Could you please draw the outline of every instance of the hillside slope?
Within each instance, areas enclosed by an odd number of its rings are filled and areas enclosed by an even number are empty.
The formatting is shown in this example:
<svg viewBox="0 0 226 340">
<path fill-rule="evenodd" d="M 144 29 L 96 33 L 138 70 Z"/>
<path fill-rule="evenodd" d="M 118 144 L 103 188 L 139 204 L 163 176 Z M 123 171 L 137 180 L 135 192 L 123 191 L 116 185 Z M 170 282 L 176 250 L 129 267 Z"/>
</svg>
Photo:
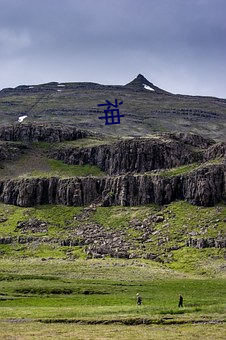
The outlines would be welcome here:
<svg viewBox="0 0 226 340">
<path fill-rule="evenodd" d="M 45 84 L 28 86 L 19 86 L 13 89 L 4 89 L 0 91 L 0 124 L 16 123 L 21 116 L 27 116 L 25 122 L 55 123 L 75 126 L 80 129 L 87 129 L 92 132 L 96 132 L 104 134 L 107 136 L 147 136 L 155 132 L 173 132 L 177 131 L 186 132 L 192 132 L 220 140 L 225 140 L 226 132 L 226 100 L 212 97 L 208 97 L 179 95 L 172 94 L 158 87 L 149 81 L 143 75 L 139 75 L 133 81 L 125 85 L 102 85 L 94 83 L 60 83 L 54 82 Z M 98 107 L 98 104 L 103 104 L 107 100 L 114 103 L 116 98 L 124 103 L 120 106 L 120 113 L 126 116 L 121 119 L 121 124 L 115 125 L 104 125 L 104 121 L 97 118 L 104 115 L 104 108 Z"/>
</svg>

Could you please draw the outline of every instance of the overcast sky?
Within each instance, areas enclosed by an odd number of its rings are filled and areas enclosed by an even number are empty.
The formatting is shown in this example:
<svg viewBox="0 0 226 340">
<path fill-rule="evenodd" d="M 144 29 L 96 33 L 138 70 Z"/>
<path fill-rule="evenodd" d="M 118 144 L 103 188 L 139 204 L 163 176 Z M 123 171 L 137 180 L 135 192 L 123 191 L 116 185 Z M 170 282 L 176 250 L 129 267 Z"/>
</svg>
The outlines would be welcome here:
<svg viewBox="0 0 226 340">
<path fill-rule="evenodd" d="M 0 0 L 0 88 L 13 87 L 23 84 L 36 84 L 53 81 L 90 81 L 105 84 L 127 84 L 140 73 L 156 85 L 168 91 L 175 93 L 209 95 L 226 98 L 226 0 L 220 0 Z"/>
</svg>

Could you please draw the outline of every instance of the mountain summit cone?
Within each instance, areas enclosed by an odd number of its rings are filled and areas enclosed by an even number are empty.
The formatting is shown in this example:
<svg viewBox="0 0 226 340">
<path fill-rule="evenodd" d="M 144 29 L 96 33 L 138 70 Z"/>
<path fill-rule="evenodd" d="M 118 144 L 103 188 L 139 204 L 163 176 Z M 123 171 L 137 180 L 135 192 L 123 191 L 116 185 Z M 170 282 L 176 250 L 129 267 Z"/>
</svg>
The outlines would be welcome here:
<svg viewBox="0 0 226 340">
<path fill-rule="evenodd" d="M 134 89 L 137 91 L 144 91 L 149 90 L 150 92 L 162 94 L 170 94 L 170 93 L 158 87 L 152 83 L 147 80 L 142 74 L 139 74 L 134 80 L 124 86 L 128 88 Z"/>
</svg>

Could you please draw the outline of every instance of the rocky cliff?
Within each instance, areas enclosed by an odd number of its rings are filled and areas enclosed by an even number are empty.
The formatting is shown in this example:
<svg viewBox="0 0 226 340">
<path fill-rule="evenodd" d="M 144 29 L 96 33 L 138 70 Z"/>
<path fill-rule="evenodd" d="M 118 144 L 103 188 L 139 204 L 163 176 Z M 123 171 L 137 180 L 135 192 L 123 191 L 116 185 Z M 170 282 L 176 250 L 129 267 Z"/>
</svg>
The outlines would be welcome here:
<svg viewBox="0 0 226 340">
<path fill-rule="evenodd" d="M 182 199 L 197 205 L 210 206 L 226 198 L 226 165 L 223 160 L 226 148 L 224 143 L 216 143 L 212 140 L 191 134 L 167 134 L 144 139 L 129 139 L 106 145 L 91 146 L 83 148 L 73 147 L 56 147 L 49 157 L 64 161 L 69 164 L 87 164 L 96 165 L 107 173 L 107 177 L 73 177 L 65 179 L 55 177 L 47 178 L 29 178 L 0 180 L 0 202 L 22 206 L 30 206 L 47 203 L 79 206 L 89 204 L 97 200 L 101 201 L 103 205 L 118 205 L 129 206 L 147 204 L 152 202 L 162 205 L 177 199 Z M 38 141 L 57 142 L 87 137 L 89 133 L 68 127 L 53 127 L 25 124 L 19 124 L 5 128 L 0 128 L 0 139 L 14 141 Z M 215 164 L 201 165 L 192 171 L 182 174 L 167 176 L 163 173 L 163 169 L 168 169 L 196 162 L 206 161 L 217 157 L 222 159 Z M 24 152 L 27 145 L 9 142 L 3 142 L 0 146 L 0 160 L 11 159 L 20 152 Z"/>
<path fill-rule="evenodd" d="M 93 134 L 90 132 L 80 130 L 74 127 L 66 126 L 57 126 L 53 124 L 51 126 L 38 124 L 22 124 L 20 123 L 18 124 L 9 125 L 0 127 L 0 140 L 6 141 L 39 142 L 37 141 L 54 142 L 60 142 L 68 140 L 75 140 L 80 138 L 84 138 Z"/>
<path fill-rule="evenodd" d="M 123 174 L 132 172 L 141 173 L 158 169 L 163 169 L 176 167 L 182 165 L 202 160 L 202 154 L 200 150 L 195 152 L 192 148 L 184 143 L 170 139 L 159 139 L 153 138 L 151 139 L 147 139 L 127 140 L 118 142 L 111 145 L 103 145 L 84 148 L 62 148 L 55 151 L 52 155 L 52 157 L 70 164 L 89 164 L 96 165 L 106 172 L 110 175 Z"/>
<path fill-rule="evenodd" d="M 6 143 L 0 143 L 0 161 L 7 160 L 9 159 L 12 160 L 16 158 L 21 154 L 24 153 L 27 148 L 27 146 L 21 143 L 22 144 Z"/>
<path fill-rule="evenodd" d="M 188 174 L 169 177 L 162 177 L 158 175 L 136 175 L 132 174 L 117 176 L 109 176 L 101 178 L 94 177 L 82 178 L 82 177 L 63 179 L 57 178 L 23 179 L 0 181 L 0 200 L 5 203 L 23 206 L 30 206 L 38 204 L 58 204 L 78 206 L 90 204 L 96 200 L 101 200 L 103 205 L 118 205 L 129 206 L 147 204 L 153 202 L 162 205 L 177 199 L 182 199 L 197 205 L 209 206 L 214 204 L 221 200 L 226 198 L 226 165 L 220 164 L 218 165 L 210 165 L 191 172 Z"/>
</svg>

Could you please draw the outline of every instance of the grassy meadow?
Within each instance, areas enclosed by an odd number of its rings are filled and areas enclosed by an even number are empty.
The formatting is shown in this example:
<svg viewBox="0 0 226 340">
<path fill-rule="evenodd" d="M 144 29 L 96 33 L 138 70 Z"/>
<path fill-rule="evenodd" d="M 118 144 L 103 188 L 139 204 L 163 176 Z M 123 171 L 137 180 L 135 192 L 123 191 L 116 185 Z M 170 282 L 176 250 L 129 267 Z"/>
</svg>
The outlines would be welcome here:
<svg viewBox="0 0 226 340">
<path fill-rule="evenodd" d="M 164 335 L 169 334 L 169 338 L 180 338 L 184 335 L 186 339 L 192 338 L 201 332 L 200 338 L 207 337 L 214 340 L 213 334 L 218 335 L 217 339 L 222 339 L 225 333 L 226 303 L 225 279 L 216 279 L 178 272 L 166 268 L 160 264 L 145 260 L 123 260 L 117 259 L 85 260 L 80 259 L 72 261 L 61 259 L 50 259 L 26 258 L 22 259 L 8 258 L 1 258 L 0 263 L 1 270 L 0 283 L 0 311 L 1 339 L 12 337 L 19 339 L 53 338 L 62 339 L 67 336 L 72 339 L 161 339 L 165 339 Z M 184 308 L 178 308 L 178 296 L 181 292 L 184 298 Z M 142 306 L 136 306 L 136 292 L 141 294 L 143 301 Z"/>
<path fill-rule="evenodd" d="M 0 244 L 0 324 L 1 328 L 0 339 L 79 339 L 195 339 L 224 339 L 226 330 L 226 297 L 225 250 L 216 248 L 197 249 L 186 246 L 189 233 L 193 232 L 194 237 L 214 237 L 225 232 L 226 208 L 224 204 L 207 208 L 193 206 L 185 202 L 178 201 L 162 207 L 153 204 L 139 207 L 98 207 L 84 216 L 85 207 L 73 207 L 50 205 L 44 205 L 33 207 L 19 207 L 0 204 L 0 238 L 13 237 L 13 243 Z M 137 247 L 136 251 L 140 258 L 126 259 L 109 258 L 89 259 L 85 252 L 85 246 L 63 246 L 59 243 L 50 240 L 75 238 L 73 231 L 79 229 L 81 224 L 99 224 L 107 230 L 116 231 L 120 229 L 125 231 L 127 240 Z M 153 224 L 152 242 L 146 244 L 145 248 L 136 241 L 142 231 L 133 228 L 132 222 L 136 224 L 153 215 L 164 216 L 164 221 Z M 17 228 L 18 222 L 37 219 L 46 224 L 45 228 L 36 232 L 30 229 Z M 159 261 L 146 260 L 141 255 L 149 252 L 158 255 Z M 33 237 L 33 243 L 20 243 L 16 241 L 18 237 Z M 142 306 L 136 306 L 136 292 L 141 294 L 143 301 Z M 178 308 L 179 293 L 184 296 L 184 308 Z M 159 244 L 159 238 L 169 241 Z M 51 242 L 44 242 L 47 237 Z"/>
</svg>

